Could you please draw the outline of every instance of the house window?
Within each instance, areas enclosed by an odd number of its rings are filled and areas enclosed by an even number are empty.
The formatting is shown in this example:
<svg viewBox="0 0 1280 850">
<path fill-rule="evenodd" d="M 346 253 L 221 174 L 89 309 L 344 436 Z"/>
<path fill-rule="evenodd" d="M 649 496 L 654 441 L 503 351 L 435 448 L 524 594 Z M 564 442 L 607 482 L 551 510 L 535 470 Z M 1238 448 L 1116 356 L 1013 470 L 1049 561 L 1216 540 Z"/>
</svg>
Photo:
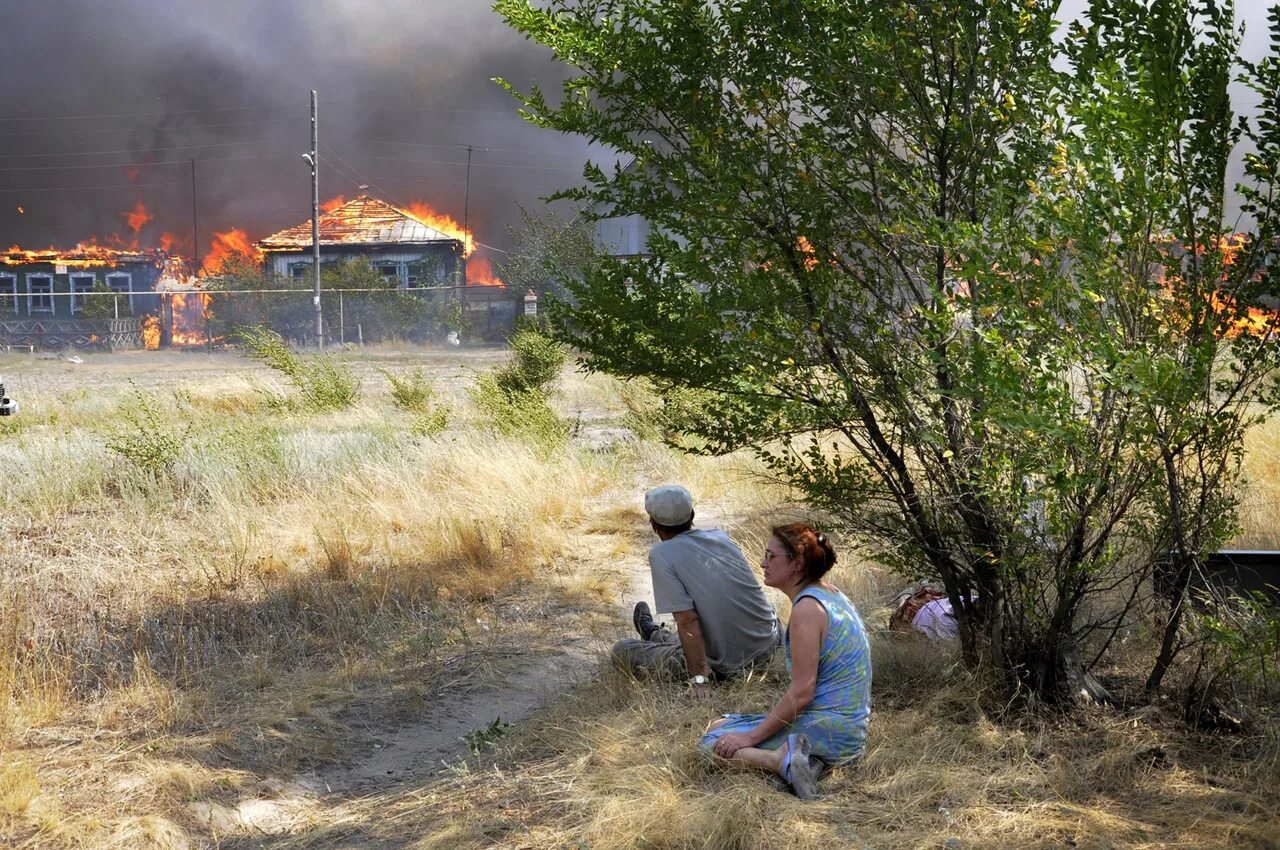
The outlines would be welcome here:
<svg viewBox="0 0 1280 850">
<path fill-rule="evenodd" d="M 397 264 L 384 264 L 379 264 L 375 267 L 379 274 L 386 280 L 393 280 L 398 283 L 400 281 L 399 268 Z"/>
<path fill-rule="evenodd" d="M 0 314 L 10 314 L 17 315 L 18 311 L 17 290 L 17 276 L 10 274 L 0 274 Z"/>
<path fill-rule="evenodd" d="M 70 278 L 70 293 L 71 311 L 73 315 L 83 312 L 85 304 L 88 300 L 87 294 L 91 292 L 96 281 L 95 275 L 90 274 L 72 274 Z"/>
<path fill-rule="evenodd" d="M 131 283 L 131 274 L 117 272 L 106 275 L 106 284 L 108 288 L 117 293 L 128 295 L 128 301 L 131 311 L 134 305 Z"/>
<path fill-rule="evenodd" d="M 54 313 L 53 304 L 53 277 L 46 274 L 31 274 L 27 276 L 28 308 L 28 314 L 45 313 L 50 314 Z"/>
<path fill-rule="evenodd" d="M 304 278 L 312 269 L 312 264 L 308 263 L 309 264 L 292 264 L 289 268 L 290 275 L 293 279 L 298 280 Z"/>
</svg>

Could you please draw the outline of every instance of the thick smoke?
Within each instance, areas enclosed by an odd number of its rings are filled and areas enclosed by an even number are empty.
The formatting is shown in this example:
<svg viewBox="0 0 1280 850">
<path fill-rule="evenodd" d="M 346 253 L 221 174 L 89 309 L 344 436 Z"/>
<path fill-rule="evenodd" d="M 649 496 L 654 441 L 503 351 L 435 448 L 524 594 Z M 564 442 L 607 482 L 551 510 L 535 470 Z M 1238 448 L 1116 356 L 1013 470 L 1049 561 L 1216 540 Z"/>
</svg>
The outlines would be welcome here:
<svg viewBox="0 0 1280 850">
<path fill-rule="evenodd" d="M 309 219 L 309 173 L 299 155 L 309 148 L 309 91 L 319 90 L 322 151 L 321 196 L 352 196 L 367 182 L 373 194 L 403 203 L 420 200 L 461 221 L 464 203 L 465 143 L 490 148 L 472 158 L 469 224 L 480 241 L 501 246 L 518 204 L 536 207 L 538 198 L 578 180 L 586 143 L 532 127 L 518 119 L 514 102 L 490 80 L 496 76 L 554 88 L 564 72 L 545 50 L 509 30 L 483 0 L 189 0 L 177 4 L 160 0 L 47 0 L 0 0 L 6 38 L 0 82 L 0 246 L 67 247 L 91 236 L 132 235 L 122 214 L 141 200 L 155 216 L 137 236 L 142 245 L 159 245 L 163 231 L 173 232 L 180 250 L 190 253 L 193 214 L 190 160 L 196 159 L 200 251 L 206 252 L 213 231 L 239 227 L 255 238 Z M 1236 16 L 1249 24 L 1243 53 L 1256 60 L 1266 48 L 1265 5 L 1261 0 L 1241 0 Z M 1232 94 L 1245 112 L 1256 108 L 1257 96 L 1236 85 Z M 1060 14 L 1066 21 L 1081 16 L 1084 0 L 1066 0 Z"/>
<path fill-rule="evenodd" d="M 320 102 L 321 198 L 356 195 L 364 182 L 372 194 L 402 203 L 421 201 L 462 221 L 466 154 L 459 144 L 490 149 L 472 156 L 468 224 L 481 242 L 502 246 L 517 208 L 578 180 L 587 145 L 528 125 L 518 118 L 514 101 L 490 80 L 497 76 L 554 88 L 564 73 L 548 52 L 511 31 L 485 2 L 426 0 L 269 0 L 227 0 L 174 3 L 151 0 L 0 1 L 7 45 L 0 83 L 0 242 L 28 247 L 68 247 L 91 236 L 135 238 L 122 214 L 141 200 L 154 215 L 137 236 L 142 247 L 157 247 L 165 230 L 177 237 L 176 248 L 189 254 L 193 227 L 191 160 L 196 159 L 196 213 L 201 253 L 207 252 L 212 232 L 238 227 L 255 239 L 310 218 L 310 172 L 299 156 L 309 148 L 309 92 L 316 88 Z"/>
</svg>

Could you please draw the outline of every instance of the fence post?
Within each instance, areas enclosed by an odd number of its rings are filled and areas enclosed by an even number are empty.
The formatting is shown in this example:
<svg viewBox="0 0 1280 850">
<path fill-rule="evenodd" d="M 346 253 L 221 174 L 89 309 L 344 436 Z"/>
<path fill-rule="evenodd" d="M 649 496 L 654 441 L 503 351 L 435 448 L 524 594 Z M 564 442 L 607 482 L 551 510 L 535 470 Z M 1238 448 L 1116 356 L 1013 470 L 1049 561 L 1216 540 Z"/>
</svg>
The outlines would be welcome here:
<svg viewBox="0 0 1280 850">
<path fill-rule="evenodd" d="M 363 337 L 362 324 L 357 325 L 359 345 L 362 349 L 364 346 Z"/>
<path fill-rule="evenodd" d="M 345 347 L 345 325 L 344 302 L 343 293 L 339 290 L 339 328 L 340 346 Z"/>
</svg>

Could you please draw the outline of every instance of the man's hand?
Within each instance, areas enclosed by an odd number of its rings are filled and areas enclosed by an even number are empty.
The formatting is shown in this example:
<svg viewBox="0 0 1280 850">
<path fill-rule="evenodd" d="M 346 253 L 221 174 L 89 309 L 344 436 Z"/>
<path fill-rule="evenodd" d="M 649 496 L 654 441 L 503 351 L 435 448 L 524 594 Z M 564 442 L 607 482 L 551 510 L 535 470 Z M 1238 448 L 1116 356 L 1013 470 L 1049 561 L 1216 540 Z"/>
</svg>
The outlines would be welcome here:
<svg viewBox="0 0 1280 850">
<path fill-rule="evenodd" d="M 694 698 L 699 701 L 705 701 L 710 699 L 713 694 L 713 689 L 710 683 L 696 684 L 691 685 L 691 690 Z"/>
<path fill-rule="evenodd" d="M 722 758 L 730 759 L 742 748 L 756 746 L 748 734 L 739 732 L 727 733 L 716 740 L 713 746 L 713 752 Z"/>
</svg>

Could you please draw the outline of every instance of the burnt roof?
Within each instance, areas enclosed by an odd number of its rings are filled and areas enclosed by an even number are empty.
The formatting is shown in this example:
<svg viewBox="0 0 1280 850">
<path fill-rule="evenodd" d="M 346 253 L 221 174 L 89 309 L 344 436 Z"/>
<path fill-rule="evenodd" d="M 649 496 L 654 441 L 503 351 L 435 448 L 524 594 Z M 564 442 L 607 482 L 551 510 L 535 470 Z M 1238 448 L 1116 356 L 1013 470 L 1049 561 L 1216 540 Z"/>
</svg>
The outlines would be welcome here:
<svg viewBox="0 0 1280 850">
<path fill-rule="evenodd" d="M 0 265 L 14 266 L 40 263 L 81 267 L 108 267 L 123 264 L 152 264 L 160 267 L 171 256 L 158 249 L 122 249 L 90 244 L 78 244 L 75 248 L 67 250 L 52 248 L 33 250 L 24 250 L 15 245 L 0 253 Z"/>
<path fill-rule="evenodd" d="M 430 226 L 409 214 L 381 200 L 362 195 L 319 216 L 320 245 L 416 245 L 447 242 L 461 244 L 462 240 Z M 307 221 L 264 238 L 257 243 L 262 251 L 287 251 L 311 247 L 312 233 L 311 221 Z"/>
</svg>

